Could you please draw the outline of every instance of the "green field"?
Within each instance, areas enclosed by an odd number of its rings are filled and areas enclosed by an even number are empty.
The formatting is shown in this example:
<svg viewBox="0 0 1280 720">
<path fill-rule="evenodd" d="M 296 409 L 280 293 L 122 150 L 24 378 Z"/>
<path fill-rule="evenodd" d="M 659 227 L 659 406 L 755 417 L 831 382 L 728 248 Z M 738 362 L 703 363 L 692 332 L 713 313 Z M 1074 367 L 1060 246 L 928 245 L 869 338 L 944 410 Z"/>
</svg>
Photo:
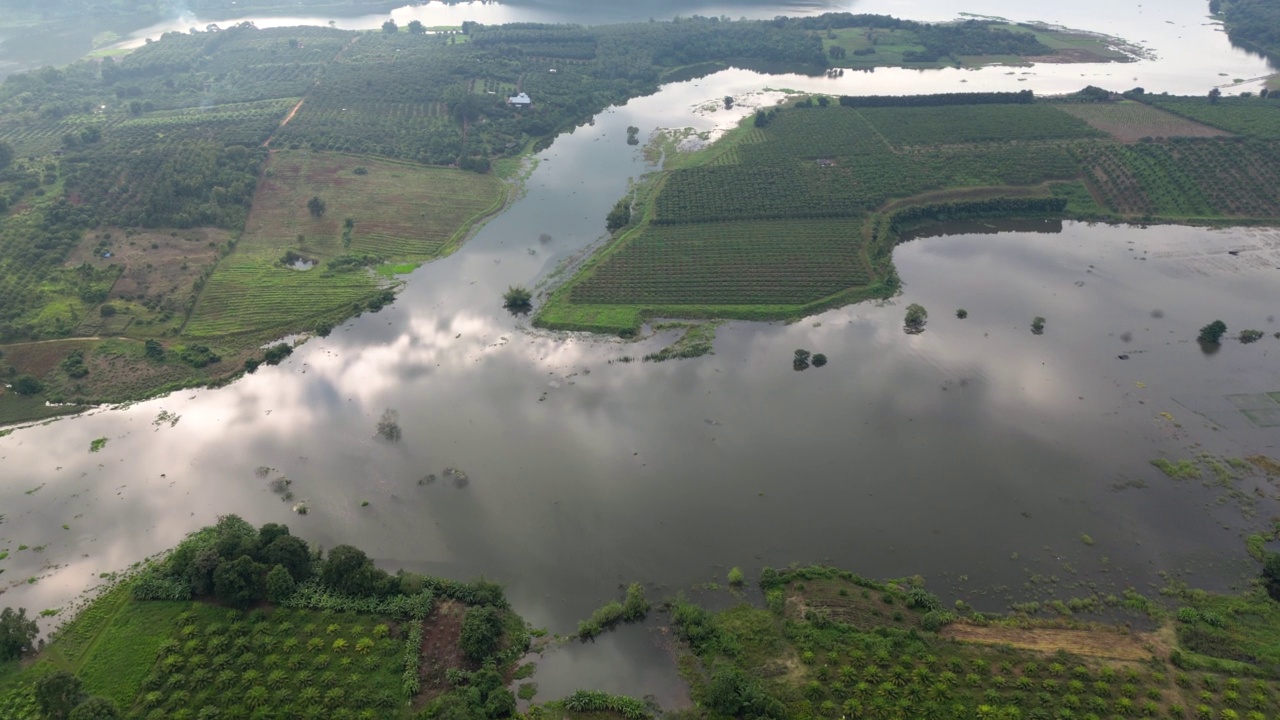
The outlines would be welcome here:
<svg viewBox="0 0 1280 720">
<path fill-rule="evenodd" d="M 1280 98 L 1238 97 L 1222 97 L 1215 103 L 1204 97 L 1176 97 L 1160 95 L 1147 95 L 1143 101 L 1170 112 L 1231 133 L 1261 138 L 1272 138 L 1280 136 Z"/>
<path fill-rule="evenodd" d="M 800 101 L 794 107 L 759 114 L 712 146 L 678 159 L 641 189 L 633 222 L 549 296 L 535 321 L 545 327 L 630 334 L 650 317 L 789 319 L 843 304 L 892 294 L 896 281 L 889 259 L 899 221 L 916 224 L 975 214 L 986 216 L 1048 213 L 1085 219 L 1185 222 L 1276 222 L 1280 217 L 1280 126 L 1268 138 L 1222 137 L 1219 131 L 1131 100 L 1027 102 L 1027 97 L 978 95 L 913 98 L 847 98 L 847 103 Z M 1275 115 L 1271 104 L 1259 101 L 1232 111 L 1242 119 Z M 1101 131 L 1144 133 L 1125 144 Z M 1186 99 L 1187 107 L 1209 107 L 1208 99 Z M 901 214 L 919 206 L 934 208 L 919 216 Z M 1158 140 L 1145 133 L 1164 131 Z M 1057 197 L 1064 205 L 1042 202 Z"/>
</svg>

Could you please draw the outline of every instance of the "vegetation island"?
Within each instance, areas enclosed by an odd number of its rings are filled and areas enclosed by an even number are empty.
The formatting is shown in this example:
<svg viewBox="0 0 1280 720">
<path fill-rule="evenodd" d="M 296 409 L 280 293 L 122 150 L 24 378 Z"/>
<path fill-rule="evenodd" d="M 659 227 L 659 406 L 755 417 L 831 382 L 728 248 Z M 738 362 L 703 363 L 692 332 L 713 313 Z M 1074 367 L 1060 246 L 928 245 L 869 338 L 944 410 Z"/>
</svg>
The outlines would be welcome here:
<svg viewBox="0 0 1280 720">
<path fill-rule="evenodd" d="M 679 593 L 652 607 L 638 583 L 563 636 L 530 626 L 511 608 L 500 586 L 482 580 L 466 583 L 376 567 L 361 550 L 344 544 L 322 552 L 277 523 L 255 528 L 236 516 L 228 516 L 188 537 L 171 551 L 112 580 L 44 643 L 23 608 L 0 613 L 0 715 L 9 720 L 147 718 L 406 718 L 466 720 L 513 718 L 750 718 L 1018 719 L 1181 718 L 1262 720 L 1280 715 L 1280 557 L 1262 550 L 1263 571 L 1242 595 L 1222 595 L 1170 584 L 1153 600 L 1134 591 L 1021 605 L 1005 616 L 976 611 L 962 598 L 947 606 L 916 577 L 881 582 L 829 567 L 763 568 L 749 601 L 744 571 L 734 568 L 715 612 Z M 666 629 L 693 700 L 691 708 L 659 708 L 650 700 L 612 695 L 584 688 L 563 698 L 542 698 L 537 690 L 537 659 L 567 642 L 588 642 L 620 623 L 648 620 Z M 1103 615 L 1126 618 L 1123 624 L 1082 620 Z"/>
</svg>

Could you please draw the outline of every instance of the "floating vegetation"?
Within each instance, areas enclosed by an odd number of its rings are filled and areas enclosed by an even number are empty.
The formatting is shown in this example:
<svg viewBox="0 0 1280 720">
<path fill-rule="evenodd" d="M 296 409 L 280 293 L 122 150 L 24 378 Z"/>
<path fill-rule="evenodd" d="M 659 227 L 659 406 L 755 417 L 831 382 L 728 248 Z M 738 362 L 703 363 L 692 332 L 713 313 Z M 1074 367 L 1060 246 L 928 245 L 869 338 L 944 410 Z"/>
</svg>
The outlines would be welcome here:
<svg viewBox="0 0 1280 720">
<path fill-rule="evenodd" d="M 1036 316 L 1031 323 L 1031 332 L 1036 335 L 1043 335 L 1046 320 L 1044 317 Z"/>
<path fill-rule="evenodd" d="M 175 426 L 181 418 L 181 416 L 163 409 L 160 412 L 152 422 L 153 425 L 158 427 L 167 423 L 171 427 Z"/>
<path fill-rule="evenodd" d="M 1081 542 L 1087 546 L 1092 546 L 1095 544 L 1095 540 L 1091 536 L 1087 534 L 1081 534 Z"/>
<path fill-rule="evenodd" d="M 308 504 L 304 501 L 296 503 L 292 508 L 294 512 L 300 515 L 307 515 L 309 512 L 309 508 Z"/>
<path fill-rule="evenodd" d="M 102 450 L 108 444 L 108 438 L 104 437 L 100 437 L 91 441 L 90 448 L 90 452 L 96 453 Z"/>
<path fill-rule="evenodd" d="M 1265 336 L 1264 332 L 1254 329 L 1245 329 L 1240 332 L 1238 338 L 1242 344 L 1251 344 L 1261 339 Z"/>
<path fill-rule="evenodd" d="M 271 474 L 273 468 L 266 466 L 258 466 L 255 471 L 255 475 L 260 478 L 265 478 Z"/>
<path fill-rule="evenodd" d="M 655 353 L 648 354 L 643 357 L 644 362 L 660 362 L 672 359 L 685 359 L 698 357 L 712 353 L 717 323 L 704 323 L 689 325 L 679 324 L 656 326 L 656 330 L 674 327 L 687 327 L 685 334 L 672 344 Z"/>
<path fill-rule="evenodd" d="M 418 486 L 424 486 L 432 484 L 436 482 L 437 478 L 436 474 L 428 474 L 417 481 Z"/>
<path fill-rule="evenodd" d="M 458 468 L 450 466 L 446 467 L 443 474 L 446 477 L 452 478 L 456 487 L 460 488 L 465 487 L 469 484 L 469 477 L 467 473 Z"/>
<path fill-rule="evenodd" d="M 1193 479 L 1199 479 L 1201 476 L 1201 472 L 1194 462 L 1189 460 L 1183 460 L 1175 463 L 1162 458 L 1151 460 L 1151 464 L 1158 468 L 1166 475 L 1171 478 L 1176 480 Z"/>
</svg>

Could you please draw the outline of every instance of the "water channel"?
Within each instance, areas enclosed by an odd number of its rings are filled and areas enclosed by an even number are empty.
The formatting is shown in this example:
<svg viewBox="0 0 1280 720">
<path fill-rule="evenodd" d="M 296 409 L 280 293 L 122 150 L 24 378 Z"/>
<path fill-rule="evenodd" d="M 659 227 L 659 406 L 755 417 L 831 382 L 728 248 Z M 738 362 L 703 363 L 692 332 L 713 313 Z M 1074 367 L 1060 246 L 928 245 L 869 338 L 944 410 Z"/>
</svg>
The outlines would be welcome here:
<svg viewBox="0 0 1280 720">
<path fill-rule="evenodd" d="M 615 362 L 622 355 L 640 356 L 674 339 L 666 333 L 638 342 L 535 331 L 499 307 L 508 284 L 535 285 L 601 238 L 604 215 L 633 179 L 652 169 L 625 139 L 625 128 L 723 127 L 737 116 L 707 106 L 728 93 L 742 98 L 737 114 L 775 99 L 764 87 L 851 93 L 1018 89 L 1060 93 L 1089 83 L 1197 93 L 1222 79 L 1265 76 L 1264 61 L 1234 48 L 1202 17 L 1200 0 L 1180 0 L 1156 11 L 1134 2 L 1082 2 L 1040 18 L 1022 3 L 988 0 L 982 4 L 869 2 L 851 8 L 931 19 L 970 11 L 1052 21 L 1144 40 L 1153 58 L 1132 64 L 856 73 L 839 80 L 729 70 L 611 108 L 539 153 L 522 197 L 454 255 L 415 271 L 395 304 L 306 343 L 285 362 L 217 390 L 195 390 L 16 431 L 0 440 L 0 544 L 4 604 L 40 610 L 64 606 L 107 573 L 164 549 L 223 513 L 283 523 L 315 543 L 360 545 L 383 566 L 503 582 L 518 610 L 535 624 L 563 634 L 631 580 L 645 582 L 653 598 L 723 580 L 728 568 L 825 561 L 879 577 L 924 574 L 938 594 L 1001 610 L 1033 574 L 1062 576 L 1062 595 L 1087 594 L 1077 583 L 1146 589 L 1167 571 L 1203 587 L 1225 588 L 1250 571 L 1240 537 L 1276 512 L 1273 489 L 1255 478 L 1240 481 L 1241 492 L 1267 495 L 1250 509 L 1196 483 L 1174 483 L 1148 463 L 1160 456 L 1276 454 L 1277 429 L 1252 423 L 1226 396 L 1280 390 L 1275 318 L 1280 290 L 1280 231 L 1269 229 L 1138 228 L 1068 223 L 959 226 L 899 246 L 894 257 L 905 286 L 900 298 L 833 310 L 794 324 L 729 323 L 720 329 L 712 357 L 656 364 Z M 587 685 L 678 704 L 681 692 L 660 633 L 642 626 L 547 655 L 536 678 L 544 699 Z M 1265 340 L 1206 355 L 1194 340 L 1196 329 L 1214 318 L 1268 332 Z M 300 517 L 270 492 L 258 468 L 289 478 L 311 512 Z M 373 439 L 375 423 L 387 408 L 398 410 L 404 438 L 395 445 Z M 903 308 L 914 301 L 931 310 L 925 334 L 902 333 Z M 800 347 L 829 355 L 827 367 L 793 372 L 791 352 Z M 395 11 L 398 20 L 424 16 L 428 6 Z M 1028 330 L 1034 315 L 1048 318 L 1043 336 Z"/>
</svg>

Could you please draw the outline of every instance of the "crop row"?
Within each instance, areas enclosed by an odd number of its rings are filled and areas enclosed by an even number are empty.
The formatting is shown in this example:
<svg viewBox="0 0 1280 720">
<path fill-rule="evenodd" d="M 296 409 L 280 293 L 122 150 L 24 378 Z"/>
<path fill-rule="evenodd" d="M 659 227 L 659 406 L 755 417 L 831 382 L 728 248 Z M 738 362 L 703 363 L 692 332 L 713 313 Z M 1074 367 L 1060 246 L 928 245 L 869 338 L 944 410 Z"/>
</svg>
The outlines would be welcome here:
<svg viewBox="0 0 1280 720">
<path fill-rule="evenodd" d="M 1137 214 L 1161 214 L 1175 216 L 1203 216 L 1280 217 L 1280 202 L 1273 190 L 1280 181 L 1280 142 L 1240 142 L 1233 140 L 1200 140 L 1165 144 L 1145 143 L 1129 146 L 1105 144 L 1077 148 L 1076 153 L 1108 205 L 1117 212 Z"/>
<path fill-rule="evenodd" d="M 651 226 L 604 262 L 570 292 L 574 303 L 620 304 L 635 303 L 700 304 L 803 304 L 868 282 L 868 271 L 861 255 L 861 222 L 852 220 L 795 220 L 742 223 L 710 223 Z"/>
</svg>

